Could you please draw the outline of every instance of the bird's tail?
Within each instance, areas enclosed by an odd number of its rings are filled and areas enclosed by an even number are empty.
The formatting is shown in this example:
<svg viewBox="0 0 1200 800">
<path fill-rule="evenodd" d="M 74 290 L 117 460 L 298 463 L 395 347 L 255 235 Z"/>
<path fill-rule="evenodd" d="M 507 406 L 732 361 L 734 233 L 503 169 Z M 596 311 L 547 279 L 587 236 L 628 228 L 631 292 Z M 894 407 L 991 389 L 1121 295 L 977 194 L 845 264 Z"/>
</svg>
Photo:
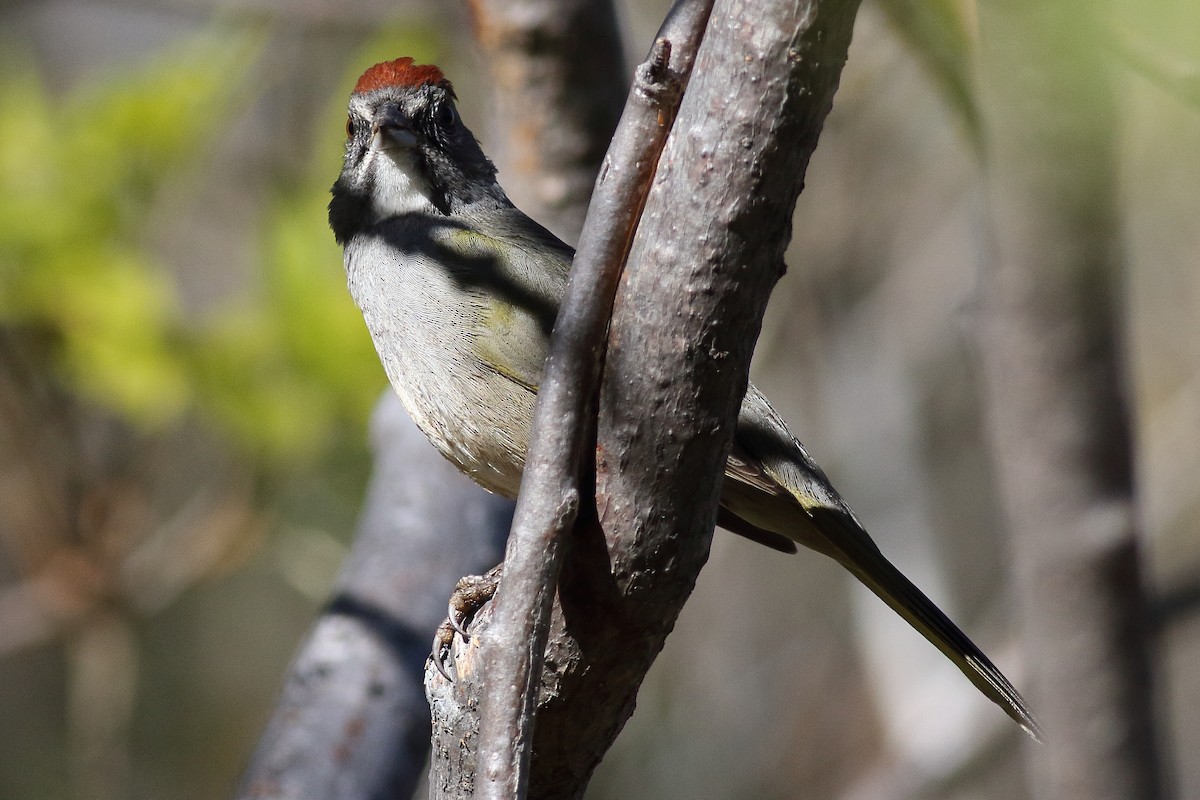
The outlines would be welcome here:
<svg viewBox="0 0 1200 800">
<path fill-rule="evenodd" d="M 824 533 L 837 552 L 830 554 L 942 652 L 982 691 L 1037 740 L 1041 741 L 1042 733 L 1026 702 L 1010 682 L 976 645 L 922 592 L 886 559 L 850 514 L 835 509 L 817 508 L 809 510 L 815 527 Z"/>
</svg>

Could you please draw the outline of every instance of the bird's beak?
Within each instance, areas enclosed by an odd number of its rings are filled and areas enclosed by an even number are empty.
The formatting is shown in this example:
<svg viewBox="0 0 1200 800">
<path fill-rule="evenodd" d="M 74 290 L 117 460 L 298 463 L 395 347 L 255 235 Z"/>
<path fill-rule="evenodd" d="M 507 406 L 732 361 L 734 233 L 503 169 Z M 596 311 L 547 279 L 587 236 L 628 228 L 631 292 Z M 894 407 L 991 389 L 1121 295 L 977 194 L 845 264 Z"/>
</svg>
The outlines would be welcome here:
<svg viewBox="0 0 1200 800">
<path fill-rule="evenodd" d="M 382 151 L 397 149 L 410 149 L 416 146 L 418 139 L 409 118 L 394 108 L 385 108 L 380 111 L 373 120 L 371 148 Z"/>
</svg>

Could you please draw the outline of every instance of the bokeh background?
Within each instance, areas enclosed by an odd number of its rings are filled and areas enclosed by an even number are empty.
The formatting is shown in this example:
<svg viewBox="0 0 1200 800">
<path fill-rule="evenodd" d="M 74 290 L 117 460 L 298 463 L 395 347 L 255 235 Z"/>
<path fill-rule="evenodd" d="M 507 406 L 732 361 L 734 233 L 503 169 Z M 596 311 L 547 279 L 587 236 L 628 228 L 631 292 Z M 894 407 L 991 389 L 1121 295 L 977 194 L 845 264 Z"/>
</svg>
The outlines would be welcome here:
<svg viewBox="0 0 1200 800">
<path fill-rule="evenodd" d="M 455 83 L 464 117 L 487 147 L 494 136 L 487 65 L 458 3 L 99 0 L 0 4 L 0 799 L 228 798 L 266 722 L 291 654 L 328 595 L 354 529 L 371 465 L 365 424 L 386 382 L 352 301 L 323 210 L 340 163 L 345 97 L 363 67 L 402 54 L 441 65 Z M 1007 536 L 984 431 L 975 319 L 987 234 L 980 222 L 988 204 L 969 104 L 903 15 L 868 0 L 861 11 L 849 62 L 798 207 L 788 274 L 774 293 L 753 374 L 888 553 L 1021 684 L 1022 660 L 1012 623 Z M 694 596 L 640 694 L 638 710 L 595 777 L 589 797 L 1022 798 L 1021 735 L 918 636 L 832 564 L 806 553 L 789 559 L 720 533 Z M 1149 585 L 1161 622 L 1154 655 L 1165 770 L 1178 798 L 1199 798 L 1200 684 L 1200 535 L 1200 8 L 1183 0 L 1113 5 L 1108 16 L 1119 180 L 1114 190 L 1125 254 L 1122 317 Z M 632 0 L 620 6 L 630 65 L 648 44 L 666 3 Z M 974 7 L 950 2 L 970 28 Z"/>
</svg>

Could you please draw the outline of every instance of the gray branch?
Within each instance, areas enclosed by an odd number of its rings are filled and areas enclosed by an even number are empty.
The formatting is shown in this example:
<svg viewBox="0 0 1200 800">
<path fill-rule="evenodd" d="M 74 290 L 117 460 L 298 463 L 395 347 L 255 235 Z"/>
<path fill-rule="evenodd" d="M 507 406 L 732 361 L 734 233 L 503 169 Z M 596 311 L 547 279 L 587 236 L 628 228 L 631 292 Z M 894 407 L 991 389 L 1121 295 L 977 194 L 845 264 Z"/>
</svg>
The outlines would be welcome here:
<svg viewBox="0 0 1200 800">
<path fill-rule="evenodd" d="M 389 800 L 411 796 L 424 769 L 430 736 L 429 710 L 422 690 L 422 678 L 434 631 L 446 613 L 445 600 L 461 575 L 481 571 L 498 561 L 512 513 L 511 502 L 483 492 L 436 452 L 407 416 L 395 395 L 389 389 L 376 407 L 372 422 L 375 469 L 355 540 L 329 606 L 317 620 L 291 666 L 279 702 L 239 787 L 238 799 Z"/>
</svg>

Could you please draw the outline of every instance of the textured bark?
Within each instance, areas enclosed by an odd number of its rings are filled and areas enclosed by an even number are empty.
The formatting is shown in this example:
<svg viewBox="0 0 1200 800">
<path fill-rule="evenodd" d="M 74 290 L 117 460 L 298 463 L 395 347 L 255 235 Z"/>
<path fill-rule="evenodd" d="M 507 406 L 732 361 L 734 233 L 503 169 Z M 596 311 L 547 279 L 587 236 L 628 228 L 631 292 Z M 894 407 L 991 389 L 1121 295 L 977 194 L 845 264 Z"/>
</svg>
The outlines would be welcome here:
<svg viewBox="0 0 1200 800">
<path fill-rule="evenodd" d="M 554 332 L 536 407 L 523 479 L 491 623 L 481 651 L 481 671 L 487 680 L 481 700 L 476 798 L 500 800 L 526 795 L 535 706 L 553 600 L 561 565 L 562 539 L 574 528 L 584 491 L 593 487 L 582 473 L 586 455 L 594 450 L 595 399 L 608 324 L 617 284 L 653 173 L 677 107 L 683 86 L 668 67 L 671 49 L 667 39 L 658 39 L 647 62 L 641 66 L 611 149 L 622 157 L 606 161 L 595 190 Z M 699 15 L 687 41 L 680 48 L 695 51 L 708 13 Z"/>
<path fill-rule="evenodd" d="M 1160 794 L 1153 727 L 1149 630 L 1133 495 L 1133 459 L 1118 332 L 1121 261 L 1115 181 L 1116 121 L 1100 48 L 1102 11 L 1087 2 L 988 3 L 982 7 L 984 107 L 995 251 L 985 288 L 981 351 L 988 378 L 991 427 L 1007 513 L 1013 529 L 1020 616 L 1030 658 L 1030 698 L 1046 726 L 1046 744 L 1030 749 L 1030 783 L 1035 797 L 1059 800 L 1155 798 Z"/>
<path fill-rule="evenodd" d="M 599 416 L 597 507 L 602 527 L 588 523 L 589 504 L 581 506 L 584 522 L 569 540 L 540 687 L 529 797 L 579 797 L 599 760 L 632 711 L 638 686 L 666 637 L 707 556 L 728 445 L 766 299 L 782 270 L 791 212 L 845 59 L 857 3 L 849 2 L 784 3 L 768 9 L 733 1 L 718 5 L 698 57 L 696 77 L 686 96 L 634 243 L 613 320 Z M 447 693 L 430 686 L 433 710 L 457 721 L 456 738 L 440 736 L 439 754 L 464 769 L 435 796 L 463 796 L 471 791 L 472 707 L 478 696 L 460 679 Z M 454 661 L 460 675 L 472 669 L 489 618 L 485 609 L 469 643 L 454 642 Z"/>
<path fill-rule="evenodd" d="M 479 0 L 471 5 L 477 38 L 485 51 L 492 74 L 498 149 L 494 153 L 507 192 L 522 209 L 568 241 L 577 241 L 601 160 L 623 108 L 626 83 L 622 48 L 616 28 L 616 12 L 610 0 L 587 0 L 567 3 L 542 0 Z M 430 782 L 433 795 L 464 796 L 472 793 L 476 769 L 477 693 L 483 685 L 463 679 L 453 686 L 429 674 L 435 730 Z M 469 673 L 468 664 L 459 662 L 457 667 Z M 490 605 L 480 617 L 490 619 Z"/>
<path fill-rule="evenodd" d="M 432 771 L 433 791 L 455 793 L 469 782 L 442 767 L 469 768 L 474 777 L 474 793 L 477 798 L 525 797 L 533 742 L 533 717 L 555 590 L 561 564 L 562 540 L 575 525 L 583 495 L 591 497 L 593 466 L 586 456 L 594 450 L 595 400 L 604 345 L 616 287 L 658 158 L 674 117 L 711 5 L 703 0 L 687 0 L 676 5 L 645 63 L 638 70 L 623 116 L 596 184 L 580 246 L 555 328 L 538 400 L 522 487 L 505 559 L 505 569 L 482 643 L 478 670 L 461 670 L 454 691 L 431 676 L 430 693 L 439 738 L 443 738 L 441 696 L 471 697 L 470 705 L 479 707 L 478 740 L 472 753 L 458 759 L 447 747 L 438 747 Z M 445 706 L 449 726 L 475 726 L 472 717 Z M 481 684 L 478 698 L 472 684 Z M 459 731 L 449 730 L 453 742 Z"/>
<path fill-rule="evenodd" d="M 328 609 L 318 618 L 289 671 L 282 695 L 235 797 L 247 799 L 377 800 L 410 797 L 424 769 L 430 734 L 429 710 L 422 691 L 422 678 L 434 631 L 446 613 L 445 599 L 461 575 L 484 570 L 499 559 L 512 511 L 512 503 L 484 492 L 432 449 L 389 389 L 377 407 L 372 421 L 375 469 L 355 540 Z"/>
</svg>

